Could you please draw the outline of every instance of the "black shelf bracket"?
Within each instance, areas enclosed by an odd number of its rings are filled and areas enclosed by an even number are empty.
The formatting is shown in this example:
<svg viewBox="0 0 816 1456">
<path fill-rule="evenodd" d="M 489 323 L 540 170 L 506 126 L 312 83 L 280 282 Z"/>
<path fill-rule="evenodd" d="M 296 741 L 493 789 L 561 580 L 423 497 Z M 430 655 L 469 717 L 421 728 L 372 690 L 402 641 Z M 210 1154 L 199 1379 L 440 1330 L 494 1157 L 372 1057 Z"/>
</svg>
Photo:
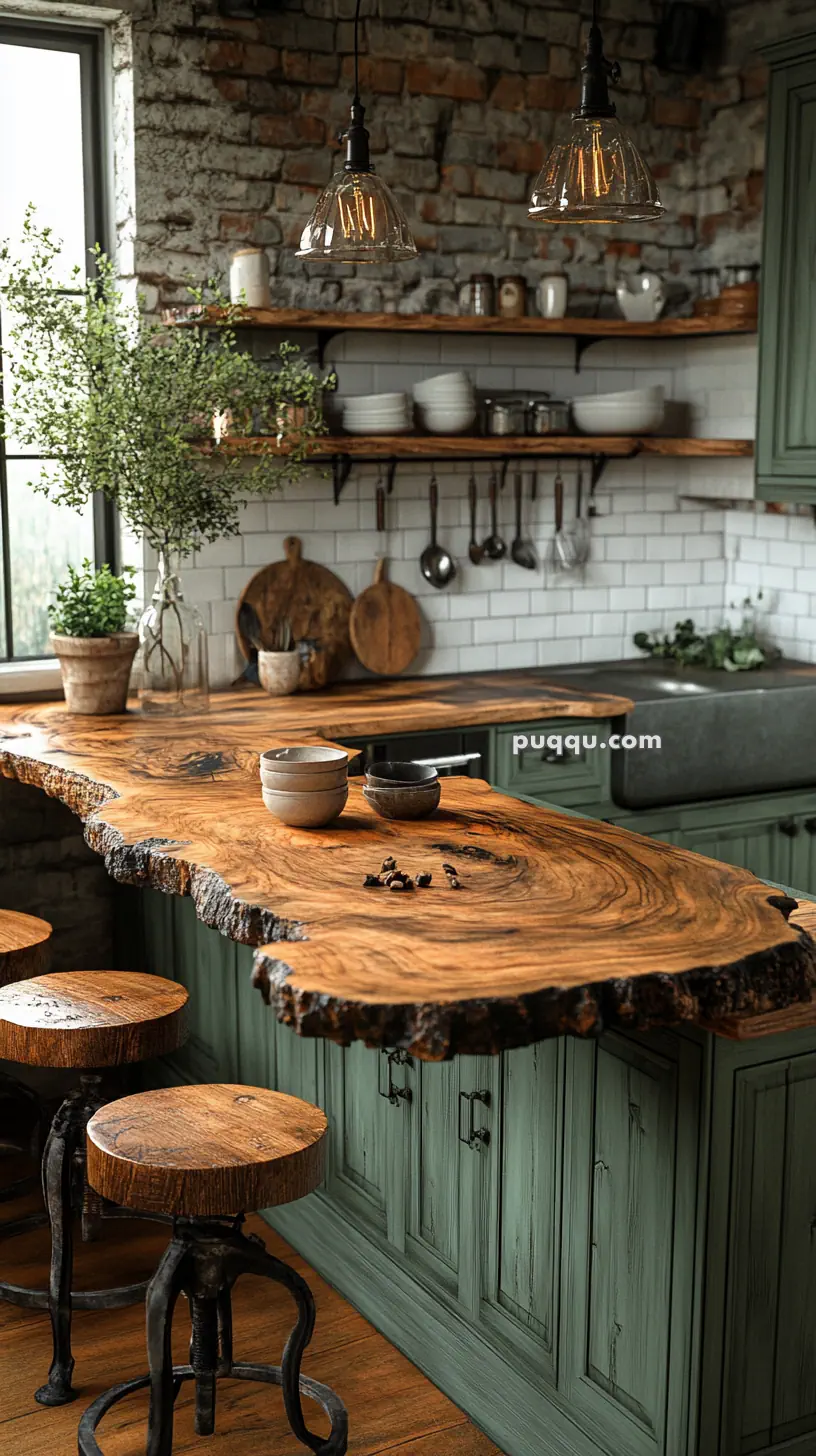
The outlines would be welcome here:
<svg viewBox="0 0 816 1456">
<path fill-rule="evenodd" d="M 581 372 L 581 362 L 586 350 L 594 344 L 600 341 L 602 336 L 588 335 L 577 335 L 574 339 L 575 348 L 574 357 L 574 369 L 576 374 Z"/>
<path fill-rule="evenodd" d="M 517 461 L 522 468 L 538 470 L 550 459 L 557 467 L 562 461 L 590 462 L 590 501 L 593 497 L 610 460 L 631 460 L 641 453 L 642 447 L 639 443 L 625 454 L 611 456 L 599 451 L 590 455 L 565 449 L 556 456 L 549 453 L 540 455 L 511 455 L 498 457 L 494 454 L 471 452 L 460 455 L 446 455 L 437 459 L 430 456 L 404 456 L 388 457 L 385 475 L 385 487 L 388 495 L 393 493 L 398 464 L 410 460 L 425 466 L 432 472 L 442 470 L 446 464 L 481 463 L 493 465 L 497 472 L 499 485 L 503 490 L 511 461 Z M 383 465 L 383 457 L 350 455 L 339 452 L 331 456 L 331 464 L 335 505 L 339 502 L 344 488 L 350 477 L 354 465 Z"/>
<path fill-rule="evenodd" d="M 352 467 L 352 460 L 350 455 L 338 453 L 332 456 L 332 469 L 334 504 L 338 504 L 344 488 L 350 476 Z"/>
</svg>

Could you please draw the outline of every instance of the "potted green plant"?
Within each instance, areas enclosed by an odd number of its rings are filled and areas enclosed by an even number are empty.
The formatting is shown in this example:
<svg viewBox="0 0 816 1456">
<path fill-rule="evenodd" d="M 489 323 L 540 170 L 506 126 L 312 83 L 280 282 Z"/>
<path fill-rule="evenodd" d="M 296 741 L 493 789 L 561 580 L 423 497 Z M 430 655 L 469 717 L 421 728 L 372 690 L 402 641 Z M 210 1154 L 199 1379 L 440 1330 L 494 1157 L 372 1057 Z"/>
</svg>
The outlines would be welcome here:
<svg viewBox="0 0 816 1456">
<path fill-rule="evenodd" d="M 238 347 L 234 326 L 237 310 L 199 308 L 183 327 L 167 328 L 146 316 L 140 302 L 126 299 L 109 258 L 97 247 L 88 280 L 75 268 L 69 291 L 58 285 L 56 261 L 61 247 L 48 228 L 38 228 L 29 209 L 21 248 L 0 247 L 0 294 L 12 321 L 1 422 L 4 435 L 14 435 L 22 451 L 45 458 L 38 477 L 28 482 L 56 502 L 81 510 L 99 492 L 113 502 L 125 523 L 158 554 L 158 574 L 153 597 L 140 622 L 140 700 L 145 711 L 184 711 L 207 705 L 206 633 L 198 615 L 184 600 L 179 573 L 181 561 L 205 544 L 239 532 L 239 507 L 249 496 L 278 488 L 283 480 L 296 480 L 307 467 L 313 439 L 325 430 L 320 402 L 325 380 L 307 384 L 308 365 L 297 370 L 303 391 L 311 390 L 309 425 L 237 448 L 233 435 L 250 432 L 252 420 L 267 408 L 275 375 Z M 202 446 L 202 425 L 228 416 L 234 421 L 229 436 L 219 430 Z M 293 366 L 291 345 L 282 362 Z M 190 290 L 198 304 L 205 290 Z"/>
<path fill-rule="evenodd" d="M 318 378 L 300 352 L 298 346 L 284 340 L 279 346 L 275 366 L 270 375 L 270 392 L 269 411 L 273 428 L 269 432 L 275 435 L 279 444 L 286 442 L 290 452 L 294 449 L 297 455 L 324 429 L 322 404 L 324 392 L 335 387 L 336 380 L 333 372 Z"/>
<path fill-rule="evenodd" d="M 86 714 L 110 714 L 124 711 L 133 659 L 139 643 L 138 633 L 128 628 L 129 607 L 135 596 L 132 568 L 126 568 L 120 576 L 113 574 L 107 564 L 97 571 L 86 558 L 80 571 L 69 565 L 66 578 L 57 588 L 54 601 L 48 608 L 53 649 L 59 660 L 66 702 L 69 711 Z"/>
</svg>

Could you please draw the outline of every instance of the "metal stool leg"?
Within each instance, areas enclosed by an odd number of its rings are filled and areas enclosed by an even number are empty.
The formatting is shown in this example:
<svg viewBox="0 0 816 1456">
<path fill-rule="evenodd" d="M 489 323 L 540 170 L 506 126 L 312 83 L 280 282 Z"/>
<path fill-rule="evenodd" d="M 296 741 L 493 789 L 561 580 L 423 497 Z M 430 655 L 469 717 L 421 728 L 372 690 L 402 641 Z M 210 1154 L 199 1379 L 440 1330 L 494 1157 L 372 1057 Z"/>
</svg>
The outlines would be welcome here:
<svg viewBox="0 0 816 1456">
<path fill-rule="evenodd" d="M 214 1431 L 216 1376 L 282 1386 L 286 1411 L 295 1437 L 317 1456 L 345 1456 L 348 1444 L 348 1417 L 342 1402 L 331 1389 L 299 1373 L 302 1357 L 313 1331 L 315 1315 L 312 1293 L 300 1275 L 267 1252 L 261 1240 L 241 1233 L 242 1219 L 177 1219 L 173 1238 L 148 1293 L 148 1349 L 150 1376 L 120 1384 L 101 1395 L 83 1415 L 78 1432 L 79 1456 L 103 1456 L 95 1431 L 109 1409 L 130 1394 L 150 1384 L 150 1405 L 146 1456 L 172 1456 L 173 1404 L 180 1384 L 194 1379 L 196 1387 L 196 1433 L 206 1436 Z M 231 1289 L 241 1274 L 256 1274 L 283 1284 L 297 1303 L 297 1323 L 287 1342 L 281 1367 L 232 1362 Z M 171 1367 L 170 1331 L 174 1304 L 182 1291 L 190 1302 L 193 1330 L 190 1366 Z M 307 1430 L 300 1402 L 303 1394 L 321 1406 L 331 1421 L 331 1432 L 325 1439 Z"/>
<path fill-rule="evenodd" d="M 72 1229 L 74 1166 L 81 1135 L 77 1119 L 79 1094 L 72 1094 L 62 1106 L 55 1119 L 48 1137 L 43 1164 L 43 1190 L 51 1228 L 51 1255 L 48 1302 L 52 1330 L 53 1354 L 47 1382 L 35 1392 L 35 1399 L 42 1405 L 53 1406 L 65 1404 L 76 1398 L 71 1383 L 74 1364 L 71 1349 L 71 1289 L 73 1266 L 73 1240 Z"/>
<path fill-rule="evenodd" d="M 148 1288 L 146 1310 L 150 1395 L 146 1456 L 172 1456 L 174 1402 L 179 1388 L 172 1362 L 172 1318 L 178 1297 L 186 1283 L 187 1246 L 174 1237 L 167 1249 Z"/>
</svg>

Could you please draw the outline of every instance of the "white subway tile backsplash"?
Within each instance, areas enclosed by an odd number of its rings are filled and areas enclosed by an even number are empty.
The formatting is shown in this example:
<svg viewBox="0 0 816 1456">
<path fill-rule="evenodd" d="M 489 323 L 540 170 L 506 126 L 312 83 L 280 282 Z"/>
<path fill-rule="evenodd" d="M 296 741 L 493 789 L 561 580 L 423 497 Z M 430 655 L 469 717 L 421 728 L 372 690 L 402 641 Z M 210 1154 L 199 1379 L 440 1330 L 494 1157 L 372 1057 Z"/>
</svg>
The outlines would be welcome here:
<svg viewBox="0 0 816 1456">
<path fill-rule="evenodd" d="M 484 462 L 436 465 L 440 491 L 439 536 L 458 561 L 457 577 L 445 591 L 437 591 L 421 576 L 418 560 L 429 539 L 428 488 L 432 465 L 399 463 L 393 494 L 386 501 L 386 533 L 375 531 L 374 494 L 381 471 L 376 464 L 355 467 L 336 507 L 327 471 L 311 473 L 296 485 L 247 502 L 241 511 L 241 535 L 203 548 L 184 574 L 187 597 L 199 604 L 210 629 L 211 680 L 221 687 L 239 671 L 233 636 L 235 602 L 251 575 L 267 562 L 282 559 L 285 536 L 301 536 L 304 556 L 333 568 L 355 595 L 370 583 L 377 557 L 387 554 L 389 578 L 417 596 L 422 614 L 422 648 L 413 671 L 435 673 L 612 659 L 635 654 L 631 635 L 640 630 L 671 630 L 678 619 L 690 615 L 707 628 L 724 619 L 729 603 L 756 597 L 763 630 L 789 653 L 816 661 L 816 528 L 809 512 L 777 514 L 757 508 L 729 510 L 682 497 L 753 498 L 752 461 L 639 458 L 609 462 L 595 496 L 591 559 L 582 573 L 525 572 L 510 560 L 473 566 L 468 558 L 467 480 L 473 470 L 478 486 L 477 538 L 488 534 L 487 485 L 491 467 Z M 467 368 L 480 389 L 550 391 L 567 396 L 625 388 L 644 381 L 662 383 L 669 398 L 690 403 L 696 433 L 752 436 L 758 353 L 751 338 L 644 344 L 636 340 L 604 341 L 587 357 L 590 367 L 575 376 L 571 342 L 551 339 L 544 354 L 538 340 L 352 334 L 333 339 L 329 353 L 338 365 L 341 395 L 409 388 L 414 381 L 448 369 Z M 524 465 L 524 523 L 544 564 L 553 529 L 555 460 Z M 499 529 L 509 544 L 514 532 L 512 489 L 506 488 L 499 500 Z M 567 523 L 573 517 L 578 463 L 563 460 Z M 539 480 L 538 500 L 530 500 L 533 473 Z"/>
</svg>

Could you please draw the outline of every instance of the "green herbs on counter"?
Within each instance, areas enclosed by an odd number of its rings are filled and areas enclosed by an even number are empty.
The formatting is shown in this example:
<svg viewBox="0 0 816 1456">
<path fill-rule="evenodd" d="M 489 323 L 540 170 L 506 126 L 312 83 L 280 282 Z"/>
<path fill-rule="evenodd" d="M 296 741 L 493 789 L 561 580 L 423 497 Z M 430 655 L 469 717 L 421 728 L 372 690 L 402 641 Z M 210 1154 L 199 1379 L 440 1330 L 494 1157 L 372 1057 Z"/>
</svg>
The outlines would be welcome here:
<svg viewBox="0 0 816 1456">
<path fill-rule="evenodd" d="M 635 647 L 654 658 L 672 660 L 680 666 L 693 666 L 731 672 L 757 670 L 779 655 L 778 650 L 760 642 L 757 630 L 755 604 L 748 596 L 741 604 L 742 618 L 737 629 L 725 624 L 710 632 L 699 632 L 691 618 L 676 623 L 673 635 L 643 632 L 636 633 L 633 639 Z M 756 599 L 761 601 L 761 591 Z"/>
</svg>

